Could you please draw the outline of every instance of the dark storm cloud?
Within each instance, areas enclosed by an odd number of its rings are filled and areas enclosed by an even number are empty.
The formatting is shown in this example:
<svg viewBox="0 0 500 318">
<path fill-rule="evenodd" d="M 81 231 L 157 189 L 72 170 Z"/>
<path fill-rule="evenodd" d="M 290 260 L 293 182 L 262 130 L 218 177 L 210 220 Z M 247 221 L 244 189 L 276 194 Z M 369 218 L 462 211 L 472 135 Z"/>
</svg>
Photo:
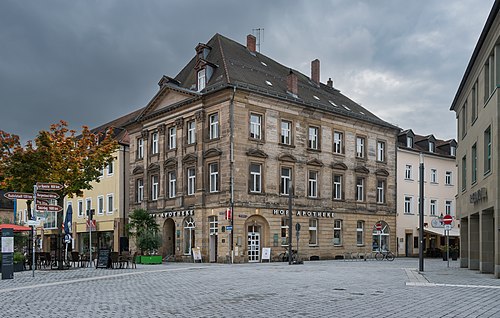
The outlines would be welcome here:
<svg viewBox="0 0 500 318">
<path fill-rule="evenodd" d="M 196 44 L 207 41 L 217 32 L 242 43 L 253 28 L 265 28 L 261 52 L 283 64 L 309 74 L 311 59 L 321 59 L 321 78 L 324 83 L 331 76 L 337 88 L 384 119 L 405 128 L 411 128 L 418 134 L 435 134 L 437 138 L 453 138 L 455 134 L 454 114 L 448 111 L 451 102 L 493 1 L 391 1 L 227 1 L 0 1 L 0 129 L 21 135 L 23 140 L 32 139 L 38 131 L 61 119 L 67 120 L 74 129 L 82 125 L 97 126 L 145 105 L 157 90 L 157 83 L 163 74 L 175 76 L 193 55 Z"/>
</svg>

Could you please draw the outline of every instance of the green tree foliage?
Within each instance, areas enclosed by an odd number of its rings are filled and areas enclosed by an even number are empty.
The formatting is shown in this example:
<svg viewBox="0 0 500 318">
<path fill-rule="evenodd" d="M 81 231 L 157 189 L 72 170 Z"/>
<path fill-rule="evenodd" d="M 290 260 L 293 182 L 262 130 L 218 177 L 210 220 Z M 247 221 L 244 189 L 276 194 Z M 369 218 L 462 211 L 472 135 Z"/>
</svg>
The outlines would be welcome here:
<svg viewBox="0 0 500 318">
<path fill-rule="evenodd" d="M 127 229 L 130 235 L 136 237 L 136 246 L 140 249 L 142 253 L 146 253 L 151 254 L 161 246 L 161 237 L 159 234 L 159 226 L 156 222 L 153 216 L 143 209 L 135 209 L 129 216 L 129 224 L 127 224 Z"/>
</svg>

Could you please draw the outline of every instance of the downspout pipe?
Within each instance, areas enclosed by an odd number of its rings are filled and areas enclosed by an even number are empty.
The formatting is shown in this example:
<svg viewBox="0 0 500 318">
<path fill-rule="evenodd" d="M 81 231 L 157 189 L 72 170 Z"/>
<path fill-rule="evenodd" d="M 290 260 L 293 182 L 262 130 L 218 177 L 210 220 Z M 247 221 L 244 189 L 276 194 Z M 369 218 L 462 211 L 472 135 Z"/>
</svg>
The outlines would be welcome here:
<svg viewBox="0 0 500 318">
<path fill-rule="evenodd" d="M 231 243 L 230 248 L 231 262 L 234 263 L 234 100 L 236 92 L 236 86 L 233 86 L 233 91 L 229 106 L 230 116 L 230 198 L 231 220 L 231 228 L 232 226 L 231 235 Z"/>
</svg>

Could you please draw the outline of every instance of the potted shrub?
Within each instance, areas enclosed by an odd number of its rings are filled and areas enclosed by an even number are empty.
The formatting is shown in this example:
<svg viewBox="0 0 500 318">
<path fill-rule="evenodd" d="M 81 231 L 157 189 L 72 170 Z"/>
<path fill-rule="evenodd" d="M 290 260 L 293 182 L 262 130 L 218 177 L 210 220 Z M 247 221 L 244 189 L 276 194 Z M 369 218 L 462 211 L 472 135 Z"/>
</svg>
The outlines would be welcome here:
<svg viewBox="0 0 500 318">
<path fill-rule="evenodd" d="M 451 258 L 453 259 L 451 260 L 457 260 L 458 258 L 459 253 L 459 249 L 455 246 L 451 246 L 450 249 L 450 253 L 449 253 Z"/>
<path fill-rule="evenodd" d="M 136 263 L 147 264 L 162 264 L 162 259 L 161 255 L 157 255 L 157 251 L 161 245 L 161 237 L 159 233 L 159 226 L 152 215 L 143 209 L 135 209 L 129 216 L 129 224 L 126 226 L 130 236 L 135 237 L 136 246 L 140 251 L 141 256 L 136 259 Z"/>
<path fill-rule="evenodd" d="M 20 252 L 14 252 L 13 257 L 14 272 L 19 272 L 24 270 L 24 268 L 25 256 Z"/>
</svg>

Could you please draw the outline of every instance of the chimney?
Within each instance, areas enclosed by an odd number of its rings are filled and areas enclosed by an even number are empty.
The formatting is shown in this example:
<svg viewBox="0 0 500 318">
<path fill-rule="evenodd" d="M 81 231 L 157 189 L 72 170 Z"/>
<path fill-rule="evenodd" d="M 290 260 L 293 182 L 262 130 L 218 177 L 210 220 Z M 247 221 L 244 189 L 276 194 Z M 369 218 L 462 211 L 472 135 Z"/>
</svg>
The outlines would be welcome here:
<svg viewBox="0 0 500 318">
<path fill-rule="evenodd" d="M 311 77 L 312 81 L 316 83 L 318 86 L 320 83 L 320 61 L 317 59 L 316 59 L 311 62 Z"/>
<path fill-rule="evenodd" d="M 298 94 L 298 79 L 291 69 L 287 77 L 287 91 L 293 95 L 297 96 Z"/>
<path fill-rule="evenodd" d="M 251 52 L 256 52 L 256 37 L 250 34 L 248 35 L 247 36 L 247 49 Z"/>
<path fill-rule="evenodd" d="M 334 88 L 333 87 L 333 82 L 331 78 L 329 78 L 327 82 L 327 86 Z"/>
</svg>

